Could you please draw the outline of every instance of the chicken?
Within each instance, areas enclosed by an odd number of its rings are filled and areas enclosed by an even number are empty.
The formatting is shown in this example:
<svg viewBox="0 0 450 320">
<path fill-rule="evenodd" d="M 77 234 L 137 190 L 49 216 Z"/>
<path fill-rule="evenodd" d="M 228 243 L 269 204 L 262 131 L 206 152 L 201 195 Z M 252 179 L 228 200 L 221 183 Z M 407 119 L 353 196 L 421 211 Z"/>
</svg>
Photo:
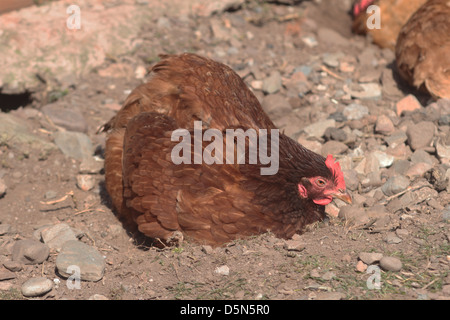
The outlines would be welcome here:
<svg viewBox="0 0 450 320">
<path fill-rule="evenodd" d="M 450 0 L 428 0 L 423 6 L 418 9 L 401 30 L 397 41 L 396 50 L 396 63 L 400 76 L 409 84 L 423 91 L 427 91 L 435 98 L 450 98 Z"/>
<path fill-rule="evenodd" d="M 402 27 L 419 7 L 427 1 L 425 0 L 357 0 L 353 8 L 353 13 L 354 19 L 352 27 L 353 32 L 360 34 L 371 34 L 373 42 L 382 48 L 389 48 L 394 51 L 398 35 Z M 366 10 L 371 5 L 375 5 L 379 7 L 380 28 L 375 28 L 369 29 L 367 25 L 367 21 L 372 22 L 372 18 L 375 18 L 376 13 L 372 12 L 367 13 Z"/>
<path fill-rule="evenodd" d="M 166 245 L 180 240 L 180 236 L 202 243 L 217 246 L 233 240 L 270 231 L 280 238 L 289 238 L 309 224 L 325 218 L 324 206 L 336 198 L 351 202 L 340 166 L 331 155 L 325 158 L 305 148 L 283 134 L 279 134 L 274 124 L 264 112 L 256 98 L 237 74 L 225 65 L 197 55 L 185 53 L 180 55 L 163 55 L 161 61 L 152 68 L 149 82 L 138 87 L 128 96 L 122 108 L 102 129 L 107 132 L 105 155 L 105 177 L 106 187 L 119 218 L 127 225 L 136 226 L 141 233 Z M 224 161 L 227 141 L 232 141 L 229 146 L 236 147 L 238 138 L 228 136 L 228 130 L 247 132 L 252 129 L 269 142 L 272 155 L 278 155 L 278 169 L 276 174 L 261 174 L 263 170 L 268 164 L 260 159 L 252 163 L 250 151 L 238 161 Z M 211 146 L 207 139 L 195 140 L 196 130 L 204 136 L 207 132 L 218 134 L 226 132 L 223 142 L 214 138 L 215 147 L 214 156 L 224 163 L 195 162 L 196 156 L 202 156 Z M 180 132 L 194 151 L 182 164 L 174 160 L 174 150 L 179 147 L 180 139 L 172 136 Z M 249 135 L 246 139 L 249 150 L 254 141 Z M 234 147 L 231 154 L 232 158 L 239 155 Z"/>
</svg>

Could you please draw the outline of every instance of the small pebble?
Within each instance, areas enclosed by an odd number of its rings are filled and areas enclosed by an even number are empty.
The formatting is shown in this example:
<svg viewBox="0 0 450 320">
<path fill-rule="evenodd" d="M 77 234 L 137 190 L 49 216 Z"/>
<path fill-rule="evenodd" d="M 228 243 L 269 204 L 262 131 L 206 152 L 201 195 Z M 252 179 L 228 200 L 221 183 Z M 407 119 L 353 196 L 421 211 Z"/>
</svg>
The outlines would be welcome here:
<svg viewBox="0 0 450 320">
<path fill-rule="evenodd" d="M 359 259 L 365 263 L 365 264 L 370 265 L 376 262 L 380 261 L 380 260 L 383 256 L 383 254 L 382 253 L 370 252 L 361 252 L 359 255 Z"/>
<path fill-rule="evenodd" d="M 356 265 L 356 271 L 360 272 L 362 273 L 366 271 L 368 266 L 363 261 L 359 260 Z"/>
<path fill-rule="evenodd" d="M 398 272 L 399 271 L 402 269 L 402 264 L 401 260 L 395 257 L 386 256 L 380 259 L 380 266 L 383 270 L 388 271 Z"/>
<path fill-rule="evenodd" d="M 43 295 L 48 292 L 52 290 L 53 286 L 53 282 L 50 280 L 46 278 L 42 277 L 38 277 L 27 280 L 22 286 L 21 289 L 23 295 L 27 297 L 34 297 Z"/>
<path fill-rule="evenodd" d="M 228 276 L 230 271 L 229 267 L 225 265 L 218 267 L 213 271 L 216 273 L 220 275 Z"/>
</svg>

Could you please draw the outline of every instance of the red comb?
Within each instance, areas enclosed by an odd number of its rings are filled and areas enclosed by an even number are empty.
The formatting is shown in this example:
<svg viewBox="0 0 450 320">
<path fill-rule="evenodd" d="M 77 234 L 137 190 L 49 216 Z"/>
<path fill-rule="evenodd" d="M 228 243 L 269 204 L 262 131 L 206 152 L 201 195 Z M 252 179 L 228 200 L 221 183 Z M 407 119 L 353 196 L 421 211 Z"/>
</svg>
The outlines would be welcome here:
<svg viewBox="0 0 450 320">
<path fill-rule="evenodd" d="M 370 6 L 373 1 L 374 0 L 360 0 L 354 5 L 353 9 L 353 13 L 354 17 L 358 16 L 360 14 L 364 11 Z"/>
<path fill-rule="evenodd" d="M 342 189 L 344 190 L 346 189 L 344 177 L 343 173 L 340 166 L 339 162 L 336 162 L 336 158 L 335 160 L 332 155 L 328 155 L 325 161 L 326 166 L 329 168 L 333 175 L 335 179 L 337 186 L 338 189 Z"/>
</svg>

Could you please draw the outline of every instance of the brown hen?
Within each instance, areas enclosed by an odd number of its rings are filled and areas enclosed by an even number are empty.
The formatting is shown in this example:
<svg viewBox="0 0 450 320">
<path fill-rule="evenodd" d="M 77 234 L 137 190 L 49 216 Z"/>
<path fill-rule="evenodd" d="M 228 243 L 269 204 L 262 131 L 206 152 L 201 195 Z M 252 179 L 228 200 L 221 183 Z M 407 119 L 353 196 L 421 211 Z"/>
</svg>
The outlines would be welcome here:
<svg viewBox="0 0 450 320">
<path fill-rule="evenodd" d="M 279 237 L 288 238 L 310 223 L 321 220 L 325 215 L 323 207 L 337 197 L 350 202 L 350 197 L 346 191 L 342 172 L 331 156 L 325 158 L 303 147 L 285 135 L 279 134 L 278 154 L 279 168 L 276 174 L 262 176 L 260 168 L 268 167 L 259 160 L 253 164 L 248 161 L 250 152 L 245 153 L 245 161 L 239 164 L 195 163 L 188 161 L 176 165 L 171 155 L 179 140 L 173 139 L 173 133 L 185 128 L 191 134 L 195 120 L 203 123 L 202 134 L 208 129 L 214 129 L 220 133 L 232 128 L 247 132 L 251 129 L 266 134 L 259 129 L 267 129 L 267 139 L 272 147 L 272 135 L 277 133 L 275 126 L 262 109 L 258 101 L 238 75 L 225 65 L 193 54 L 166 56 L 152 68 L 149 82 L 138 87 L 129 95 L 120 111 L 102 128 L 108 132 L 105 154 L 105 172 L 106 186 L 119 217 L 126 224 L 137 225 L 139 232 L 168 244 L 181 233 L 198 242 L 219 245 L 235 239 L 270 231 Z M 208 148 L 208 143 L 203 141 L 199 151 L 195 146 L 194 133 L 189 138 L 190 145 L 194 145 L 190 160 Z M 215 149 L 215 158 L 224 157 L 219 150 Z M 221 150 L 226 150 L 226 137 Z M 276 148 L 271 148 L 271 152 L 277 152 Z M 248 146 L 252 140 L 247 138 Z"/>
<path fill-rule="evenodd" d="M 409 84 L 423 91 L 427 91 L 435 98 L 450 98 L 450 0 L 429 0 L 413 14 L 406 24 L 402 28 L 397 41 L 396 50 L 396 62 L 400 75 Z"/>
<path fill-rule="evenodd" d="M 373 42 L 382 48 L 389 48 L 395 50 L 396 41 L 401 28 L 408 20 L 411 16 L 426 0 L 359 0 L 355 2 L 353 10 L 354 21 L 352 27 L 353 32 L 360 34 L 370 34 Z M 367 25 L 367 20 L 375 13 L 371 12 L 367 13 L 366 10 L 370 5 L 375 5 L 379 7 L 380 11 L 380 28 L 369 29 Z"/>
</svg>

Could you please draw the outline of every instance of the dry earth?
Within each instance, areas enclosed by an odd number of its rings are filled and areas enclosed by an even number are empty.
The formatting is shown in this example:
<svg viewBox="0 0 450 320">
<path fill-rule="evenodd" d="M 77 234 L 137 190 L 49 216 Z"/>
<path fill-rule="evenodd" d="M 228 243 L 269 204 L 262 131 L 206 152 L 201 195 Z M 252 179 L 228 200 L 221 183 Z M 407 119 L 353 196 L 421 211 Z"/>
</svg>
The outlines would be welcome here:
<svg viewBox="0 0 450 320">
<path fill-rule="evenodd" d="M 102 15 L 96 25 L 72 31 L 88 52 L 81 72 L 63 73 L 74 66 L 64 63 L 80 54 L 73 42 L 67 51 L 56 49 L 64 32 L 52 29 L 64 2 L 47 4 L 7 14 L 0 18 L 16 25 L 15 34 L 6 28 L 0 35 L 1 41 L 8 37 L 11 47 L 0 52 L 11 68 L 3 64 L 0 100 L 0 189 L 4 189 L 0 201 L 0 299 L 203 299 L 295 300 L 300 299 L 450 299 L 449 248 L 449 119 L 450 102 L 434 102 L 427 97 L 401 85 L 396 76 L 393 53 L 373 46 L 367 38 L 350 34 L 349 1 L 290 1 L 226 1 L 233 5 L 215 11 L 200 1 L 165 1 L 162 9 L 146 1 L 104 1 L 81 2 L 82 19 Z M 157 249 L 141 237 L 128 234 L 115 217 L 103 186 L 102 155 L 105 135 L 95 133 L 99 127 L 113 116 L 130 91 L 145 80 L 145 70 L 158 60 L 158 53 L 176 53 L 185 51 L 206 55 L 229 65 L 245 79 L 276 124 L 289 135 L 319 152 L 332 152 L 340 159 L 355 201 L 351 208 L 339 203 L 328 206 L 329 218 L 290 240 L 278 239 L 269 233 L 237 241 L 216 249 L 186 241 L 180 247 Z M 23 239 L 41 239 L 41 229 L 65 223 L 77 234 L 80 241 L 97 250 L 104 257 L 105 267 L 101 281 L 81 281 L 79 290 L 71 287 L 55 266 L 60 251 L 52 249 L 46 261 L 34 264 L 12 263 L 14 244 Z M 68 140 L 57 146 L 57 133 L 66 131 L 85 133 L 92 144 L 86 160 L 63 154 L 60 149 L 74 142 Z M 24 297 L 22 286 L 28 279 L 42 277 L 52 281 L 52 289 L 34 298 Z M 30 31 L 30 26 L 19 22 L 30 17 L 48 31 L 54 44 L 47 53 Z M 363 253 L 375 253 L 401 261 L 401 269 L 367 260 Z M 422 142 L 410 141 L 414 125 L 423 135 L 431 122 L 431 141 Z M 8 83 L 6 76 L 21 64 L 24 70 Z M 398 114 L 399 100 L 414 111 Z M 27 37 L 34 42 L 35 57 L 23 40 Z M 405 176 L 406 181 L 395 181 L 386 186 L 391 177 Z M 38 76 L 28 82 L 25 70 Z M 90 31 L 98 36 L 94 40 L 84 33 Z M 404 100 L 410 93 L 419 100 Z M 319 123 L 315 131 L 307 126 Z M 28 56 L 26 65 L 20 56 Z M 368 83 L 369 91 L 360 91 Z M 123 32 L 121 22 L 129 27 Z M 437 178 L 430 178 L 429 168 Z M 112 13 L 107 20 L 103 12 Z M 134 20 L 137 11 L 143 14 Z M 78 180 L 87 175 L 85 183 Z"/>
</svg>

